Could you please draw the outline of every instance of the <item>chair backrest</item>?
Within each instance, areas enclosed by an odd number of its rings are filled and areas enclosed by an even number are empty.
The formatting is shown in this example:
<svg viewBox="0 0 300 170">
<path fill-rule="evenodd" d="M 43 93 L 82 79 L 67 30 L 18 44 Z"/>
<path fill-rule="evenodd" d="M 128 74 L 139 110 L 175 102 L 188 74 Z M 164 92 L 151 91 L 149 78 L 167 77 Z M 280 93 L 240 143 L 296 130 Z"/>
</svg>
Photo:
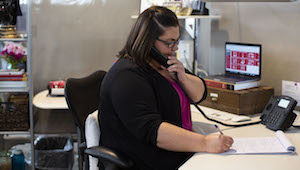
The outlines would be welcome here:
<svg viewBox="0 0 300 170">
<path fill-rule="evenodd" d="M 76 125 L 80 130 L 83 141 L 85 141 L 85 121 L 88 115 L 98 109 L 98 107 L 100 103 L 100 89 L 102 81 L 106 73 L 105 71 L 99 70 L 86 77 L 80 78 L 71 78 L 67 79 L 65 87 L 65 96 L 69 109 L 71 112 Z"/>
</svg>

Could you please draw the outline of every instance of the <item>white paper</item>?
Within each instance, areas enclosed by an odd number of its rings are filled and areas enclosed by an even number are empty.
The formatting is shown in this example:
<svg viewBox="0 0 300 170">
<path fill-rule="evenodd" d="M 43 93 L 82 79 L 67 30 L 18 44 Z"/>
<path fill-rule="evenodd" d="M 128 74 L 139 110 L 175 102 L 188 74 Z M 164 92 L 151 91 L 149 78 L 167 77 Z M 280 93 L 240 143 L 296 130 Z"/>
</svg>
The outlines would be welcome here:
<svg viewBox="0 0 300 170">
<path fill-rule="evenodd" d="M 282 153 L 291 153 L 295 152 L 295 148 L 291 143 L 284 133 L 281 131 L 276 131 L 276 136 L 272 137 L 260 137 L 240 138 L 234 138 L 234 142 L 232 146 L 229 151 L 228 151 L 223 154 L 261 154 Z"/>
<path fill-rule="evenodd" d="M 64 88 L 52 88 L 51 91 L 51 95 L 64 95 Z"/>
<path fill-rule="evenodd" d="M 293 98 L 298 102 L 297 105 L 298 106 L 300 106 L 300 82 L 286 81 L 288 80 L 282 80 L 282 95 L 284 95 L 289 96 Z"/>
<path fill-rule="evenodd" d="M 284 148 L 289 151 L 295 151 L 295 148 L 287 137 L 283 132 L 284 131 L 279 130 L 277 131 L 276 132 L 276 137 L 277 137 Z"/>
</svg>

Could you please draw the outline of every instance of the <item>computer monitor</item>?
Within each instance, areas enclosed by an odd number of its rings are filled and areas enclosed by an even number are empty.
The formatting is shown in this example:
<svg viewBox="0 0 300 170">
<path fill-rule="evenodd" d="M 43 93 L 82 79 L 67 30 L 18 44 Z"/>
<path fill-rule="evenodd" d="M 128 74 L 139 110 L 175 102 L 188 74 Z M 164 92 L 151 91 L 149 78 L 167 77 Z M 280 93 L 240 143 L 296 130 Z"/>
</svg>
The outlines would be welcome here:
<svg viewBox="0 0 300 170">
<path fill-rule="evenodd" d="M 262 58 L 261 49 L 261 45 L 259 44 L 238 43 L 234 42 L 226 42 L 225 45 L 225 72 L 228 73 L 237 73 L 239 74 L 252 76 L 260 78 L 261 76 L 261 66 Z"/>
</svg>

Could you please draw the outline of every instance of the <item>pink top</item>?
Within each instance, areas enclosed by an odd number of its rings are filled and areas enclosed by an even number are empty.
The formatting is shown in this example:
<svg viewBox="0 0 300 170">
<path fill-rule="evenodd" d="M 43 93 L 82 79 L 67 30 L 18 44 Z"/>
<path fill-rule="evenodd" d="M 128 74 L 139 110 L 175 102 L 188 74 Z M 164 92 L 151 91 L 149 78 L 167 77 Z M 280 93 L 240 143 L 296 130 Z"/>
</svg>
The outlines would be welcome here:
<svg viewBox="0 0 300 170">
<path fill-rule="evenodd" d="M 181 109 L 182 125 L 182 126 L 184 129 L 192 131 L 191 113 L 190 106 L 190 102 L 186 95 L 185 95 L 183 91 L 177 82 L 173 81 L 171 81 L 167 79 L 177 92 L 180 98 Z"/>
</svg>

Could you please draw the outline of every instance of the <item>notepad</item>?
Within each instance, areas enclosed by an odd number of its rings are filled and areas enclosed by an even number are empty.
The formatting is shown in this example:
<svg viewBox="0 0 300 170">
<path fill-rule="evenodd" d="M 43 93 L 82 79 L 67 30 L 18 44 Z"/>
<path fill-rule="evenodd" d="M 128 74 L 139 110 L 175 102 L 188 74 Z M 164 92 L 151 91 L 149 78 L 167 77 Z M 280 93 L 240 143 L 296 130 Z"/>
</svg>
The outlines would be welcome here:
<svg viewBox="0 0 300 170">
<path fill-rule="evenodd" d="M 296 149 L 292 144 L 285 134 L 280 130 L 276 132 L 274 137 L 260 137 L 240 138 L 234 138 L 234 142 L 231 148 L 226 152 L 223 154 L 262 154 L 283 153 L 295 153 Z"/>
</svg>

